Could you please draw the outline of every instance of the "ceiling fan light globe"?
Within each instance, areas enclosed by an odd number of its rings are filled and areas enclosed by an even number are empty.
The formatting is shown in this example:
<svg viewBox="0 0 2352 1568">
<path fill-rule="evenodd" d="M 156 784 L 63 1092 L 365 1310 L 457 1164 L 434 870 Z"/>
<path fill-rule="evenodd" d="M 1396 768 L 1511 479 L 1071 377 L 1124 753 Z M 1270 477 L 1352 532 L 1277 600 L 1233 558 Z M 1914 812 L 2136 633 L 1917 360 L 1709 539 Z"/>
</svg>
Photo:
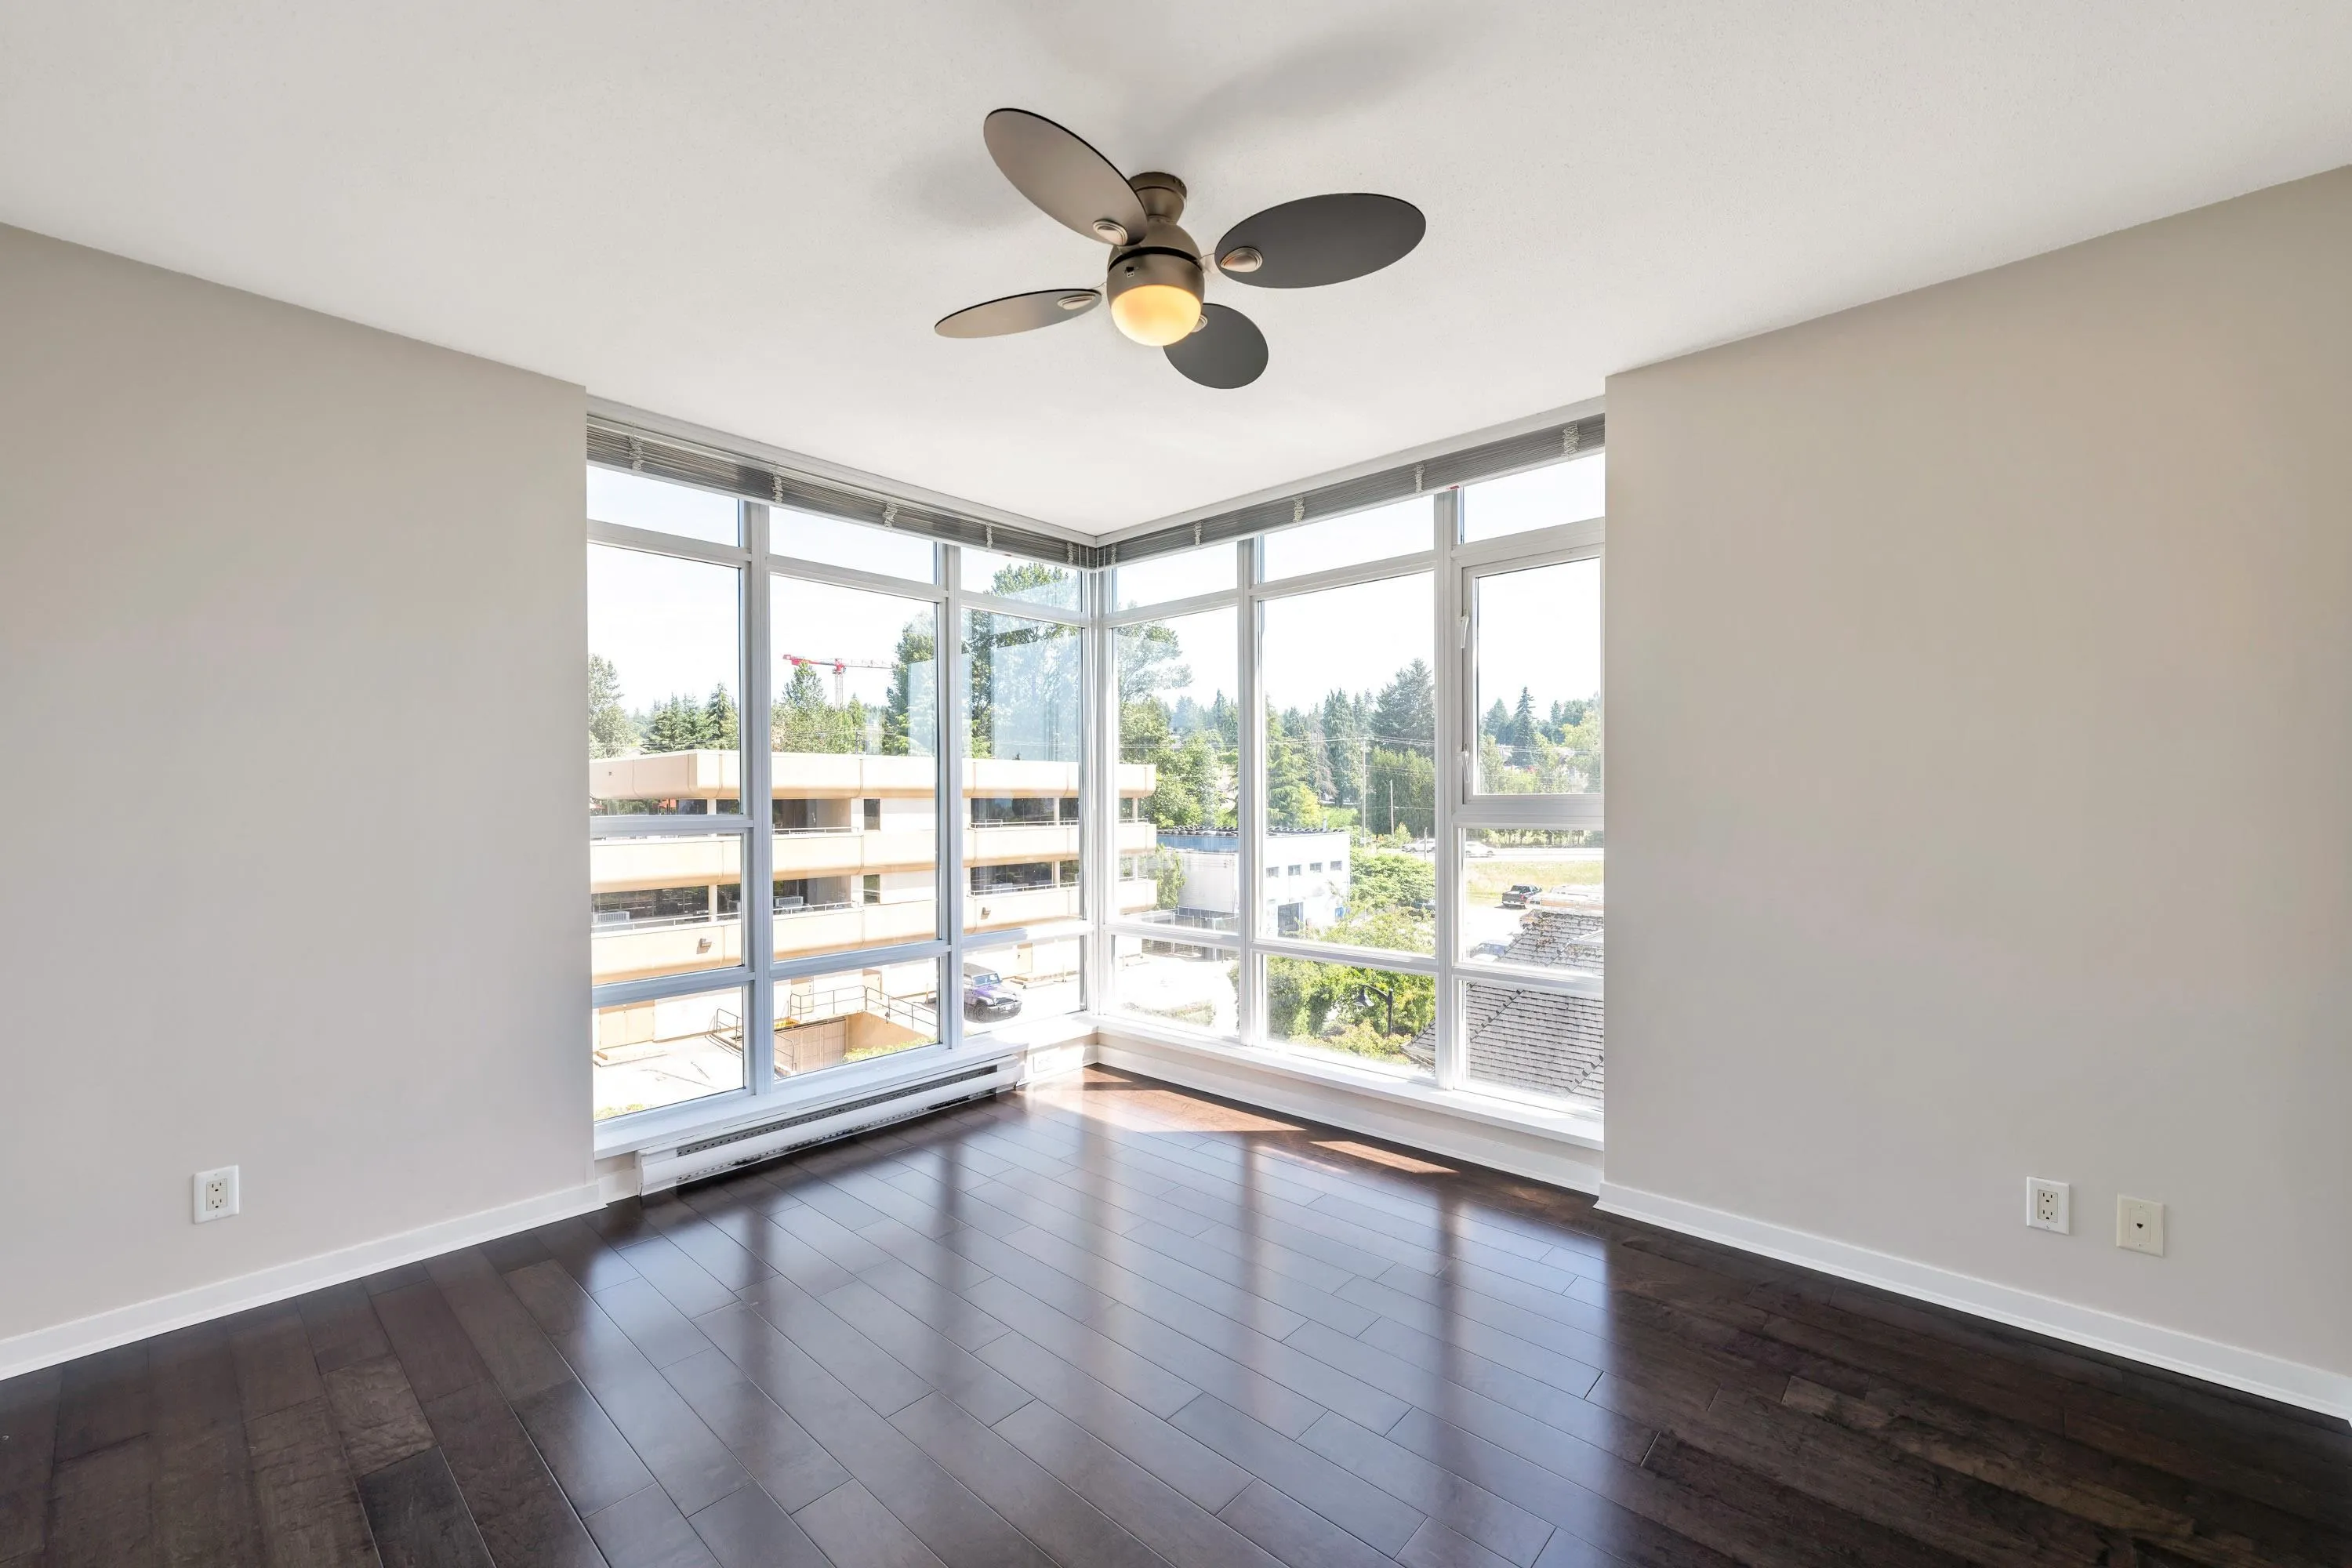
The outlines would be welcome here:
<svg viewBox="0 0 2352 1568">
<path fill-rule="evenodd" d="M 1189 336 L 1202 319 L 1200 298 L 1177 286 L 1169 284 L 1148 284 L 1126 290 L 1112 302 L 1112 316 L 1120 331 L 1135 342 L 1161 348 Z"/>
<path fill-rule="evenodd" d="M 1198 255 L 1172 247 L 1142 247 L 1120 253 L 1112 261 L 1105 289 L 1115 325 L 1128 339 L 1148 346 L 1164 347 L 1187 336 L 1201 319 L 1203 279 Z"/>
</svg>

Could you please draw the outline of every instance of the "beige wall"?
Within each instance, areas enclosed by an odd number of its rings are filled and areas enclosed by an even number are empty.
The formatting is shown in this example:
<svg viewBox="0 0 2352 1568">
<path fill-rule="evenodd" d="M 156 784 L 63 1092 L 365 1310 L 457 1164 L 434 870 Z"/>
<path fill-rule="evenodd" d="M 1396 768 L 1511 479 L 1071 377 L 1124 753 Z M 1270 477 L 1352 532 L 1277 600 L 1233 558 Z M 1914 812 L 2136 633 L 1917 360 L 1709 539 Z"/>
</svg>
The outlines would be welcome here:
<svg viewBox="0 0 2352 1568">
<path fill-rule="evenodd" d="M 0 747 L 46 759 L 37 773 L 0 766 L 0 973 L 6 994 L 0 1060 L 0 1339 L 571 1188 L 591 1179 L 580 715 L 584 618 L 581 389 L 12 229 L 0 231 Z M 190 1173 L 228 1163 L 242 1166 L 243 1214 L 200 1228 L 190 1222 Z M 446 758 L 492 756 L 500 767 L 451 788 Z"/>
<path fill-rule="evenodd" d="M 2352 1372 L 2352 172 L 2336 172 L 1763 337 L 1613 377 L 1609 385 L 1610 1181 L 2339 1373 Z M 2118 1192 L 2168 1205 L 2170 1256 L 2153 1259 L 2112 1246 Z M 2030 1173 L 2074 1183 L 2075 1234 L 2054 1237 L 2021 1223 Z"/>
</svg>

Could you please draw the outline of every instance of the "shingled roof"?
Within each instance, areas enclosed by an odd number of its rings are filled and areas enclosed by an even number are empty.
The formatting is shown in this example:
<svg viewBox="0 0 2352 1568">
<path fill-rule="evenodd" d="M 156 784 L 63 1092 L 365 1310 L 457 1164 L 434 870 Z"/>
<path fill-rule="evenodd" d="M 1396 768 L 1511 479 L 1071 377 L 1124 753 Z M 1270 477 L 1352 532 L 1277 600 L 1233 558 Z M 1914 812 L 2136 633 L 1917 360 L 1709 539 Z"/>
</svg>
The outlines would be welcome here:
<svg viewBox="0 0 2352 1568">
<path fill-rule="evenodd" d="M 1584 1101 L 1598 1109 L 1603 1100 L 1604 1005 L 1601 998 L 1566 995 L 1488 982 L 1474 982 L 1466 988 L 1465 1031 L 1470 1080 Z M 1531 909 L 1500 961 L 1549 968 L 1568 968 L 1598 973 L 1602 969 L 1602 917 L 1597 902 L 1589 907 Z M 1434 1066 L 1434 1025 L 1405 1046 L 1406 1056 L 1422 1067 Z"/>
</svg>

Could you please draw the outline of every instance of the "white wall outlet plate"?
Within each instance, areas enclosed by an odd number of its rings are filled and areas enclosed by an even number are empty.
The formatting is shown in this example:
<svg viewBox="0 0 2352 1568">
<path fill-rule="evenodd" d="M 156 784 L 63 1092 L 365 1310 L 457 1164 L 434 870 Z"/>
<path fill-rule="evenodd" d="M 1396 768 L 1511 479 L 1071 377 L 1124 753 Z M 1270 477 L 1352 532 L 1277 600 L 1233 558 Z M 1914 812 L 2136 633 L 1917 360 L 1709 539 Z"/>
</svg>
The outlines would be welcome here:
<svg viewBox="0 0 2352 1568">
<path fill-rule="evenodd" d="M 2117 1202 L 2116 1245 L 2120 1247 L 2159 1257 L 2165 1255 L 2164 1206 L 2161 1203 L 2119 1195 Z"/>
<path fill-rule="evenodd" d="M 2071 1191 L 2069 1184 L 2029 1177 L 2026 1221 L 2029 1226 L 2064 1235 L 2071 1233 Z"/>
<path fill-rule="evenodd" d="M 239 1188 L 238 1167 L 233 1165 L 195 1173 L 193 1183 L 193 1216 L 195 1223 L 205 1223 L 236 1215 L 239 1212 Z"/>
</svg>

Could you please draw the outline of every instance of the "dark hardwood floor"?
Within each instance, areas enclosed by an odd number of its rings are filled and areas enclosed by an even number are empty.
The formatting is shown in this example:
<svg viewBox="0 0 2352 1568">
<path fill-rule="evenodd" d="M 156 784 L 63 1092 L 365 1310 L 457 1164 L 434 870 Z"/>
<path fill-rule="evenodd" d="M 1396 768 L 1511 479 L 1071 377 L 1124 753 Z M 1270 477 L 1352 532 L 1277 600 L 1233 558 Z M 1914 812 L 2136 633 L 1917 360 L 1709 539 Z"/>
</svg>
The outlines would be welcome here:
<svg viewBox="0 0 2352 1568">
<path fill-rule="evenodd" d="M 1599 1215 L 1584 1198 L 1104 1072 L 951 1113 L 663 1199 L 609 1210 L 0 1384 L 0 1565 L 711 1565 L 1048 1564 L 1156 1568 L 1647 1564 L 2352 1564 L 2352 1434 L 2342 1425 Z"/>
</svg>

